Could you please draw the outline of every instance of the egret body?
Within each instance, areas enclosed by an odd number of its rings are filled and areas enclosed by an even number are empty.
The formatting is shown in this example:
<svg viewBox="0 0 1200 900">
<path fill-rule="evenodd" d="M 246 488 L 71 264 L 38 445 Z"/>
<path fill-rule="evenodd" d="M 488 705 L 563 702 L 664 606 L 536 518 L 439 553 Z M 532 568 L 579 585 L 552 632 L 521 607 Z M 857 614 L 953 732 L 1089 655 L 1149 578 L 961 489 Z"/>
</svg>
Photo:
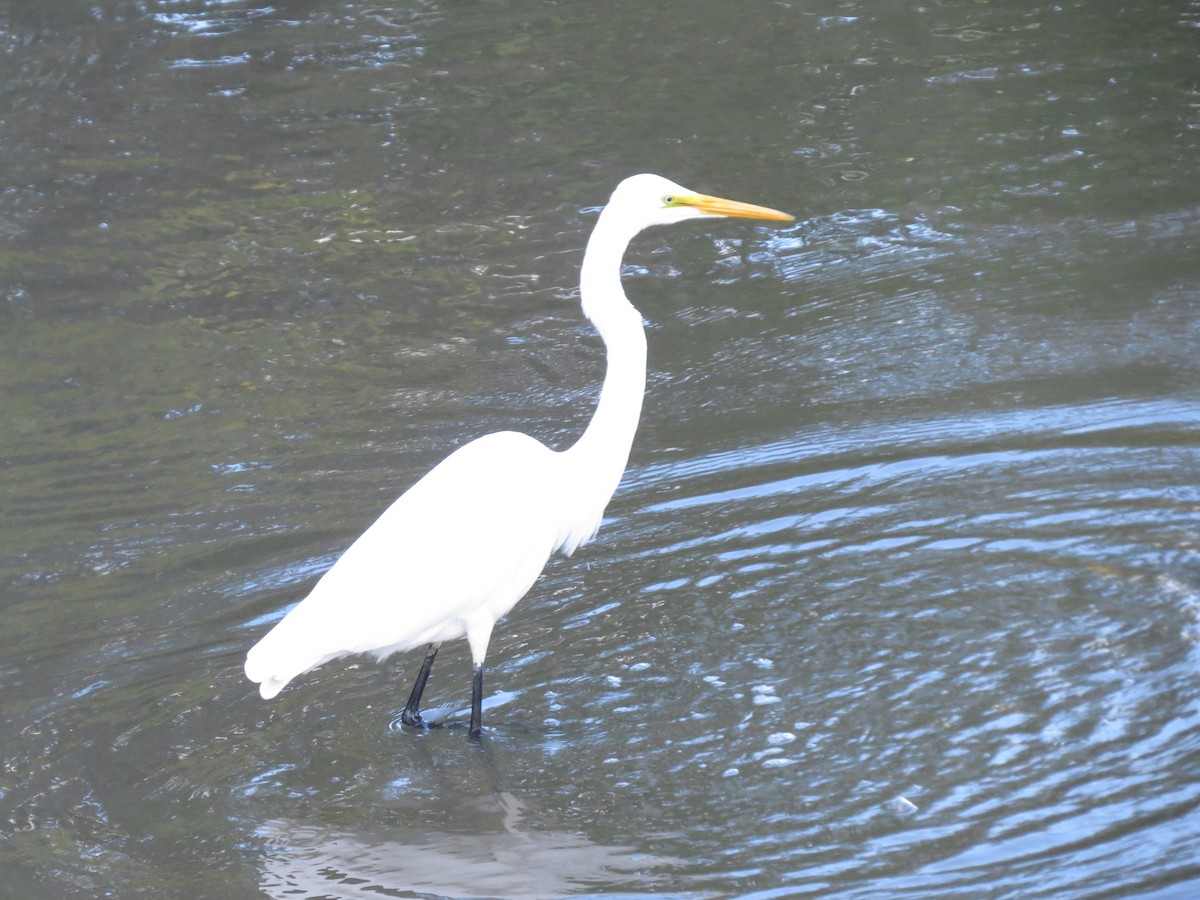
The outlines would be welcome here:
<svg viewBox="0 0 1200 900">
<path fill-rule="evenodd" d="M 594 536 L 624 471 L 640 415 L 646 379 L 646 341 L 641 316 L 624 295 L 620 280 L 621 259 L 631 239 L 647 227 L 715 215 L 790 222 L 793 216 L 763 207 L 697 194 L 656 175 L 636 175 L 621 182 L 602 211 L 586 247 L 581 274 L 581 307 L 601 336 L 607 351 L 607 368 L 597 408 L 583 435 L 568 449 L 557 451 L 522 433 L 507 431 L 486 435 L 458 448 L 401 496 L 343 554 L 306 597 L 248 652 L 244 671 L 266 699 L 276 696 L 292 679 L 330 660 L 362 652 L 380 659 L 422 646 L 429 648 L 401 718 L 406 725 L 423 726 L 418 705 L 440 643 L 466 636 L 474 669 L 469 734 L 480 734 L 484 661 L 493 627 L 528 591 L 555 550 L 569 555 Z"/>
</svg>

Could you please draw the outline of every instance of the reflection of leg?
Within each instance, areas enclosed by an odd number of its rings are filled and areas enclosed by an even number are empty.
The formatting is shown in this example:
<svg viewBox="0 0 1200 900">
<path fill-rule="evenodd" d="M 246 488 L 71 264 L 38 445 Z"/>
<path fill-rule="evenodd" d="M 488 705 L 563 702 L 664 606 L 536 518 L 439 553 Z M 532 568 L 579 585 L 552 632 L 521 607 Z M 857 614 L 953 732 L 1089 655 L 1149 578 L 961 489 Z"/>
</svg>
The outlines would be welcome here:
<svg viewBox="0 0 1200 900">
<path fill-rule="evenodd" d="M 468 732 L 469 736 L 478 737 L 481 733 L 481 716 L 483 685 L 483 664 L 476 664 L 474 668 L 472 688 L 472 702 L 470 723 Z"/>
<path fill-rule="evenodd" d="M 440 647 L 440 643 L 430 643 L 427 654 L 415 681 L 406 706 L 401 714 L 401 723 L 413 727 L 423 727 L 424 723 L 419 710 L 420 701 L 434 661 Z"/>
</svg>

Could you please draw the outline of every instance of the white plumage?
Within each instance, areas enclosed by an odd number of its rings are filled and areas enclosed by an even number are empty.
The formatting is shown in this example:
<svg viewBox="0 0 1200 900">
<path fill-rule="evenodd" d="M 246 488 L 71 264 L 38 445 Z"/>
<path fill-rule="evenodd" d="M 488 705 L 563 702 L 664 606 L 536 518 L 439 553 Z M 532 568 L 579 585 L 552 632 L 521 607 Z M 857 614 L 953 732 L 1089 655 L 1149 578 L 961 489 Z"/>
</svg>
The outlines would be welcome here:
<svg viewBox="0 0 1200 900">
<path fill-rule="evenodd" d="M 420 726 L 419 700 L 440 642 L 467 637 L 474 666 L 470 734 L 480 733 L 483 665 L 493 626 L 527 593 L 555 549 L 569 554 L 592 538 L 624 471 L 640 413 L 645 384 L 646 346 L 641 317 L 626 298 L 620 284 L 620 261 L 630 240 L 645 227 L 704 216 L 728 216 L 789 221 L 792 217 L 774 210 L 697 194 L 655 175 L 639 175 L 623 180 L 602 212 L 587 245 L 581 275 L 582 309 L 602 336 L 607 350 L 607 371 L 595 415 L 579 441 L 564 451 L 553 451 L 529 436 L 511 431 L 486 435 L 457 449 L 394 502 L 345 552 L 312 591 L 248 652 L 244 670 L 266 699 L 274 697 L 294 678 L 332 659 L 365 652 L 380 658 L 421 646 L 430 647 L 401 720 Z"/>
</svg>

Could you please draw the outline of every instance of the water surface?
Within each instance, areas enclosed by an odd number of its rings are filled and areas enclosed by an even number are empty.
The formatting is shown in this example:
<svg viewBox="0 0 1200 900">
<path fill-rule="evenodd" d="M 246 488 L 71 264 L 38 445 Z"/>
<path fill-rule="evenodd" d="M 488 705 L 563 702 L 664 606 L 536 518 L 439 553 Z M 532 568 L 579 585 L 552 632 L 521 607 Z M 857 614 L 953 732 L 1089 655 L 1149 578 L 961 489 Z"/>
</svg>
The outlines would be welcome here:
<svg viewBox="0 0 1200 900">
<path fill-rule="evenodd" d="M 357 897 L 1192 896 L 1200 885 L 1200 296 L 1196 4 L 666 4 L 105 2 L 7 5 L 2 12 L 5 187 L 0 195 L 0 459 L 2 463 L 0 881 L 18 896 Z M 398 493 L 461 441 L 511 427 L 562 447 L 588 422 L 604 354 L 577 308 L 577 267 L 596 211 L 620 177 L 647 169 L 710 192 L 794 210 L 794 227 L 700 222 L 640 237 L 627 259 L 626 289 L 648 320 L 651 372 L 644 417 L 627 476 L 596 542 L 549 569 L 492 640 L 483 747 L 465 740 L 470 665 L 464 644 L 445 647 L 429 689 L 430 714 L 449 726 L 416 735 L 397 724 L 418 657 L 330 663 L 267 704 L 240 673 L 245 652 Z"/>
</svg>

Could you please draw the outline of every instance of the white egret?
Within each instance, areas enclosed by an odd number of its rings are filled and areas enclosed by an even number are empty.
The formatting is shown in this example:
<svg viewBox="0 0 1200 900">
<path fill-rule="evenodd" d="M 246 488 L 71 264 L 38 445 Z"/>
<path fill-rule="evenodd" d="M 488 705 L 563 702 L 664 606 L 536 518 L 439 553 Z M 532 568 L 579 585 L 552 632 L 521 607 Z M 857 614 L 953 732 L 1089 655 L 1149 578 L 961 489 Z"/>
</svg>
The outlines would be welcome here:
<svg viewBox="0 0 1200 900">
<path fill-rule="evenodd" d="M 401 718 L 409 726 L 423 726 L 419 703 L 441 642 L 466 636 L 474 665 L 469 735 L 480 734 L 484 661 L 493 627 L 529 590 L 556 549 L 568 555 L 594 536 L 625 469 L 641 411 L 646 377 L 646 341 L 641 316 L 624 295 L 620 279 L 621 260 L 631 239 L 645 228 L 705 217 L 737 217 L 785 222 L 794 217 L 775 210 L 695 193 L 658 176 L 643 174 L 622 181 L 601 213 L 585 249 L 580 281 L 582 310 L 600 334 L 607 350 L 607 368 L 596 411 L 580 439 L 566 450 L 554 451 L 526 434 L 509 431 L 488 434 L 457 449 L 395 501 L 346 551 L 299 604 L 248 652 L 244 671 L 269 700 L 294 678 L 333 659 L 364 652 L 382 658 L 425 645 L 427 652 Z"/>
</svg>

